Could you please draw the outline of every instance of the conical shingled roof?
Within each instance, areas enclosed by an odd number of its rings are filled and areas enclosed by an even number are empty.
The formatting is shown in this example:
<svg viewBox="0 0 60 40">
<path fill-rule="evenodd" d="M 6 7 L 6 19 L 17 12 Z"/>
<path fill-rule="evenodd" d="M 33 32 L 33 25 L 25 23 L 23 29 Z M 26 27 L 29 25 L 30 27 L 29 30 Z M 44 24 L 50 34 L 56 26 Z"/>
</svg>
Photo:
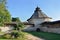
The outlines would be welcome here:
<svg viewBox="0 0 60 40">
<path fill-rule="evenodd" d="M 37 7 L 34 12 L 34 13 L 27 21 L 31 19 L 36 19 L 41 18 L 39 19 L 44 18 L 51 18 L 49 17 L 45 14 L 43 13 L 39 7 Z"/>
</svg>

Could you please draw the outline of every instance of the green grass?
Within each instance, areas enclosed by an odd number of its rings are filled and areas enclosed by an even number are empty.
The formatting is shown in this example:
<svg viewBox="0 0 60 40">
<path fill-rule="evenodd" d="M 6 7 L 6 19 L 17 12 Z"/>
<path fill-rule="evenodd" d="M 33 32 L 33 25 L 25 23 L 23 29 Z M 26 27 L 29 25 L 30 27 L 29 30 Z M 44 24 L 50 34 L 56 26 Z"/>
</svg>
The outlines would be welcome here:
<svg viewBox="0 0 60 40">
<path fill-rule="evenodd" d="M 5 34 L 2 32 L 0 32 L 0 34 Z"/>
<path fill-rule="evenodd" d="M 42 38 L 46 40 L 60 40 L 60 34 L 53 33 L 41 32 L 26 32 L 29 33 L 40 38 Z"/>
<path fill-rule="evenodd" d="M 1 40 L 14 40 L 12 39 L 0 39 Z"/>
<path fill-rule="evenodd" d="M 60 34 L 53 33 L 43 32 L 20 32 L 20 37 L 17 39 L 5 39 L 2 37 L 0 37 L 0 40 L 27 40 L 25 36 L 26 35 L 31 34 L 37 37 L 42 38 L 46 40 L 60 40 Z"/>
</svg>

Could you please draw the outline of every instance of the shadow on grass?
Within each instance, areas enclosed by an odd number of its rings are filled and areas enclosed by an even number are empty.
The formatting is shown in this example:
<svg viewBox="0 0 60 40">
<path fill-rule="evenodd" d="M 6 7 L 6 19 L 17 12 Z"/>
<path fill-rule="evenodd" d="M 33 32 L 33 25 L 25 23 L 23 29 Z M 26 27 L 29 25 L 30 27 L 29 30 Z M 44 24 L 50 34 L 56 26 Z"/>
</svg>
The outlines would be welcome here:
<svg viewBox="0 0 60 40">
<path fill-rule="evenodd" d="M 45 39 L 46 40 L 60 40 L 60 34 L 53 33 L 43 32 L 26 32 L 33 35 L 34 36 Z"/>
</svg>

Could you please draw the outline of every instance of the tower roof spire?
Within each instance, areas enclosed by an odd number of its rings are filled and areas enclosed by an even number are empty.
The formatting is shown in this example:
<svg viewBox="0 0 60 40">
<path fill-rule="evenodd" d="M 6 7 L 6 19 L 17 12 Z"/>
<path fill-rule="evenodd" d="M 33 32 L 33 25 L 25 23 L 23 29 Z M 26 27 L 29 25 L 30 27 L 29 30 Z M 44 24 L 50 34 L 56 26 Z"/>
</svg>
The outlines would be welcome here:
<svg viewBox="0 0 60 40">
<path fill-rule="evenodd" d="M 34 12 L 34 14 L 27 20 L 34 19 L 40 19 L 45 18 L 43 19 L 47 18 L 51 18 L 49 17 L 44 13 L 43 13 L 39 7 L 37 6 Z"/>
<path fill-rule="evenodd" d="M 35 10 L 35 13 L 37 11 L 41 11 L 41 9 L 37 6 Z"/>
</svg>

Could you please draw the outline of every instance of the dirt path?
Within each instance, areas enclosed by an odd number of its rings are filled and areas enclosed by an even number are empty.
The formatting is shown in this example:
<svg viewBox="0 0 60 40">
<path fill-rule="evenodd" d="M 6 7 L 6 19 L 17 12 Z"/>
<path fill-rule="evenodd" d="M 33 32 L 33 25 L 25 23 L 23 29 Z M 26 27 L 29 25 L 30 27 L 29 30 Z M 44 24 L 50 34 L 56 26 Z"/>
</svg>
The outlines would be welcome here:
<svg viewBox="0 0 60 40">
<path fill-rule="evenodd" d="M 27 40 L 45 40 L 41 38 L 39 38 L 30 34 L 29 34 L 25 36 L 29 39 Z"/>
</svg>

